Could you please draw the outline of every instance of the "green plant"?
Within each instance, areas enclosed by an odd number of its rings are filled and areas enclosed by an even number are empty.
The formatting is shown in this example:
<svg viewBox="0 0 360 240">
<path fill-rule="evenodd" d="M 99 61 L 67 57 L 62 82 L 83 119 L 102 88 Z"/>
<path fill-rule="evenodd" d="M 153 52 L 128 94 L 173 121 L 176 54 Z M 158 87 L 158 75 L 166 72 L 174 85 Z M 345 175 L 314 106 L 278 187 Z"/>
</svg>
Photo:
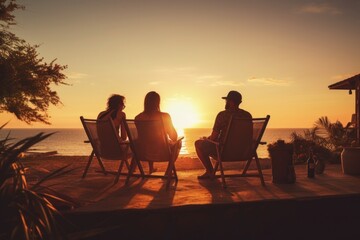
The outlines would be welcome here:
<svg viewBox="0 0 360 240">
<path fill-rule="evenodd" d="M 73 204 L 68 200 L 63 199 L 55 194 L 51 194 L 46 191 L 46 188 L 41 185 L 44 181 L 57 176 L 63 172 L 70 171 L 65 169 L 66 167 L 60 169 L 50 174 L 32 186 L 28 185 L 26 179 L 26 170 L 21 162 L 20 155 L 32 146 L 37 143 L 52 135 L 53 133 L 48 134 L 40 133 L 35 136 L 23 139 L 15 143 L 9 142 L 9 133 L 5 138 L 0 140 L 0 210 L 1 214 L 0 223 L 0 239 L 63 239 L 64 235 L 59 228 L 58 219 L 61 214 L 52 203 L 52 201 L 60 202 L 69 206 Z M 0 130 L 5 126 L 3 125 Z"/>
<path fill-rule="evenodd" d="M 341 122 L 337 121 L 335 123 L 331 123 L 328 117 L 320 117 L 315 123 L 316 133 L 317 137 L 323 140 L 321 145 L 333 151 L 337 152 L 341 152 L 344 147 L 351 146 L 354 142 L 356 138 L 356 133 L 354 128 L 348 128 L 343 126 Z"/>
<path fill-rule="evenodd" d="M 0 96 L 0 113 L 5 111 L 15 115 L 18 119 L 27 123 L 40 122 L 50 124 L 49 119 L 48 110 L 51 105 L 57 106 L 62 104 L 59 95 L 52 87 L 53 84 L 58 85 L 69 85 L 65 82 L 67 76 L 63 73 L 67 66 L 62 65 L 55 63 L 56 59 L 48 63 L 44 61 L 44 58 L 40 57 L 38 51 L 39 45 L 32 45 L 17 36 L 11 31 L 11 26 L 16 25 L 14 11 L 25 9 L 24 5 L 18 4 L 16 0 L 0 0 Z"/>
<path fill-rule="evenodd" d="M 321 163 L 329 162 L 336 163 L 340 163 L 340 154 L 343 148 L 343 147 L 350 146 L 353 144 L 355 137 L 355 130 L 345 127 L 338 121 L 332 124 L 327 117 L 320 117 L 315 123 L 313 128 L 305 130 L 302 135 L 295 132 L 291 133 L 291 141 L 294 145 L 294 162 L 304 162 L 307 160 L 308 154 L 310 148 L 312 149 L 314 154 Z"/>
</svg>

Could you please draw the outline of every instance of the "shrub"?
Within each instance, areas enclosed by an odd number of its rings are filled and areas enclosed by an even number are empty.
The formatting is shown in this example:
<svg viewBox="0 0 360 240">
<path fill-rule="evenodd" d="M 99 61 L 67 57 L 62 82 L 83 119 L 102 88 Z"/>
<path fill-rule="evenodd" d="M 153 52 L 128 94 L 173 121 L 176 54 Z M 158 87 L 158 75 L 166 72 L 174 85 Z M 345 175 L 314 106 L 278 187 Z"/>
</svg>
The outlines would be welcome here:
<svg viewBox="0 0 360 240">
<path fill-rule="evenodd" d="M 14 143 L 10 143 L 9 133 L 5 138 L 0 140 L 0 210 L 1 214 L 0 223 L 0 239 L 64 239 L 64 234 L 59 230 L 58 217 L 62 215 L 50 201 L 54 201 L 61 202 L 65 204 L 72 205 L 70 201 L 61 198 L 53 194 L 46 193 L 40 184 L 46 180 L 57 176 L 64 171 L 65 167 L 50 174 L 31 187 L 27 183 L 26 179 L 25 168 L 21 162 L 21 154 L 35 144 L 52 135 L 48 134 L 40 133 L 34 136 L 24 139 Z M 0 127 L 1 131 L 5 125 Z"/>
</svg>

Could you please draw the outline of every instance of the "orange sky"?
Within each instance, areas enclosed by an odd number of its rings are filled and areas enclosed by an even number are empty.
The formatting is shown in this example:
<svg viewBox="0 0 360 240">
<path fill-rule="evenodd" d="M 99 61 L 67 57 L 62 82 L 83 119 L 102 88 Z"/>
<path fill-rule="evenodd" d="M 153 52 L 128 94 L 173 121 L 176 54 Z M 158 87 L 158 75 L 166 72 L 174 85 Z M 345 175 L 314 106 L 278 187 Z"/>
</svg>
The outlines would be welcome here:
<svg viewBox="0 0 360 240">
<path fill-rule="evenodd" d="M 27 9 L 16 13 L 18 25 L 13 28 L 14 32 L 32 44 L 41 44 L 38 53 L 48 61 L 57 58 L 57 62 L 68 66 L 66 72 L 70 86 L 54 87 L 65 105 L 58 107 L 50 107 L 51 125 L 35 124 L 29 126 L 16 120 L 12 115 L 0 113 L 1 122 L 11 121 L 7 127 L 81 127 L 79 116 L 94 118 L 105 108 L 107 99 L 112 92 L 126 96 L 126 114 L 130 119 L 142 111 L 144 95 L 153 89 L 162 96 L 162 110 L 170 112 L 176 125 L 183 127 L 212 127 L 216 114 L 225 107 L 222 98 L 230 90 L 239 90 L 243 96 L 242 108 L 248 110 L 255 117 L 271 115 L 269 127 L 311 127 L 316 119 L 327 115 L 331 121 L 339 120 L 346 124 L 354 110 L 354 95 L 350 95 L 345 91 L 328 90 L 328 85 L 356 74 L 360 73 L 360 14 L 360 3 L 356 1 L 293 1 L 276 0 L 272 1 L 234 1 L 230 0 L 216 1 L 109 1 L 82 0 L 70 1 L 20 1 Z"/>
</svg>

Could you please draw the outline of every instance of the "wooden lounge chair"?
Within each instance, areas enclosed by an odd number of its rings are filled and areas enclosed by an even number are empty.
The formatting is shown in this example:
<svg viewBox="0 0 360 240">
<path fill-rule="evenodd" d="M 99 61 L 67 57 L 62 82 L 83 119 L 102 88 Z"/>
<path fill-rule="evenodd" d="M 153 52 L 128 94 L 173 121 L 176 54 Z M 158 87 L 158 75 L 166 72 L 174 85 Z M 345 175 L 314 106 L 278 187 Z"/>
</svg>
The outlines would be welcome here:
<svg viewBox="0 0 360 240">
<path fill-rule="evenodd" d="M 214 168 L 213 177 L 221 177 L 223 187 L 226 188 L 226 184 L 225 177 L 259 177 L 262 185 L 265 186 L 265 184 L 257 152 L 258 144 L 266 144 L 265 142 L 261 142 L 261 140 L 269 120 L 270 116 L 268 115 L 264 118 L 256 118 L 248 119 L 233 117 L 231 118 L 224 138 L 222 142 L 218 142 L 207 139 L 211 143 L 215 144 L 217 152 L 216 156 L 211 156 L 212 159 L 216 161 Z M 225 174 L 224 171 L 223 164 L 227 162 L 237 162 L 240 161 L 247 161 L 241 174 Z M 258 171 L 258 174 L 248 174 L 247 171 L 253 158 L 255 160 Z M 220 170 L 220 175 L 216 175 L 217 170 Z"/>
<path fill-rule="evenodd" d="M 114 182 L 117 183 L 121 174 L 122 168 L 125 163 L 129 174 L 129 167 L 128 158 L 132 157 L 129 153 L 129 143 L 121 141 L 118 133 L 111 119 L 104 120 L 86 119 L 81 115 L 80 119 L 87 136 L 92 147 L 92 151 L 89 157 L 88 162 L 85 169 L 82 177 L 85 178 L 86 175 L 94 156 L 95 155 L 104 174 L 111 173 L 115 173 L 113 172 L 106 171 L 104 165 L 102 161 L 107 160 L 119 161 L 120 163 L 119 167 L 117 172 L 115 172 L 116 176 Z"/>
<path fill-rule="evenodd" d="M 173 178 L 177 183 L 178 179 L 175 166 L 176 160 L 180 150 L 183 137 L 178 139 L 175 143 L 171 143 L 166 133 L 165 132 L 163 123 L 161 120 L 143 121 L 138 121 L 127 119 L 125 122 L 125 127 L 129 140 L 131 149 L 133 153 L 134 160 L 131 165 L 130 170 L 131 175 L 128 175 L 126 183 L 128 183 L 129 179 L 134 171 L 137 163 L 141 172 L 143 173 L 143 169 L 140 162 L 168 162 L 167 168 L 164 175 L 145 174 L 141 175 L 146 178 L 160 178 L 167 179 L 166 189 L 168 189 L 171 181 Z"/>
</svg>

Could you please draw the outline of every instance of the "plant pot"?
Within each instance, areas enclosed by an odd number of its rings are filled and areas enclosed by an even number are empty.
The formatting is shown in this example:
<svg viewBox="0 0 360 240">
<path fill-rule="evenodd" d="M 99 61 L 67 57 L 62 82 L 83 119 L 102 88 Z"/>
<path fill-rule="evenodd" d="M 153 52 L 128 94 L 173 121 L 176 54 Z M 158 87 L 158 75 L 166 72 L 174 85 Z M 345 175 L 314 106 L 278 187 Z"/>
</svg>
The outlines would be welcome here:
<svg viewBox="0 0 360 240">
<path fill-rule="evenodd" d="M 317 160 L 315 163 L 315 173 L 318 174 L 323 174 L 323 173 L 325 169 L 325 162 L 323 161 Z"/>
<path fill-rule="evenodd" d="M 296 177 L 293 164 L 292 163 L 292 152 L 290 152 L 286 150 L 280 149 L 275 149 L 277 150 L 272 150 L 270 153 L 271 162 L 272 166 L 272 171 L 273 183 L 295 183 L 296 179 Z"/>
<path fill-rule="evenodd" d="M 342 171 L 344 174 L 355 175 L 360 175 L 360 147 L 345 147 L 342 152 L 341 155 L 341 161 Z"/>
</svg>

